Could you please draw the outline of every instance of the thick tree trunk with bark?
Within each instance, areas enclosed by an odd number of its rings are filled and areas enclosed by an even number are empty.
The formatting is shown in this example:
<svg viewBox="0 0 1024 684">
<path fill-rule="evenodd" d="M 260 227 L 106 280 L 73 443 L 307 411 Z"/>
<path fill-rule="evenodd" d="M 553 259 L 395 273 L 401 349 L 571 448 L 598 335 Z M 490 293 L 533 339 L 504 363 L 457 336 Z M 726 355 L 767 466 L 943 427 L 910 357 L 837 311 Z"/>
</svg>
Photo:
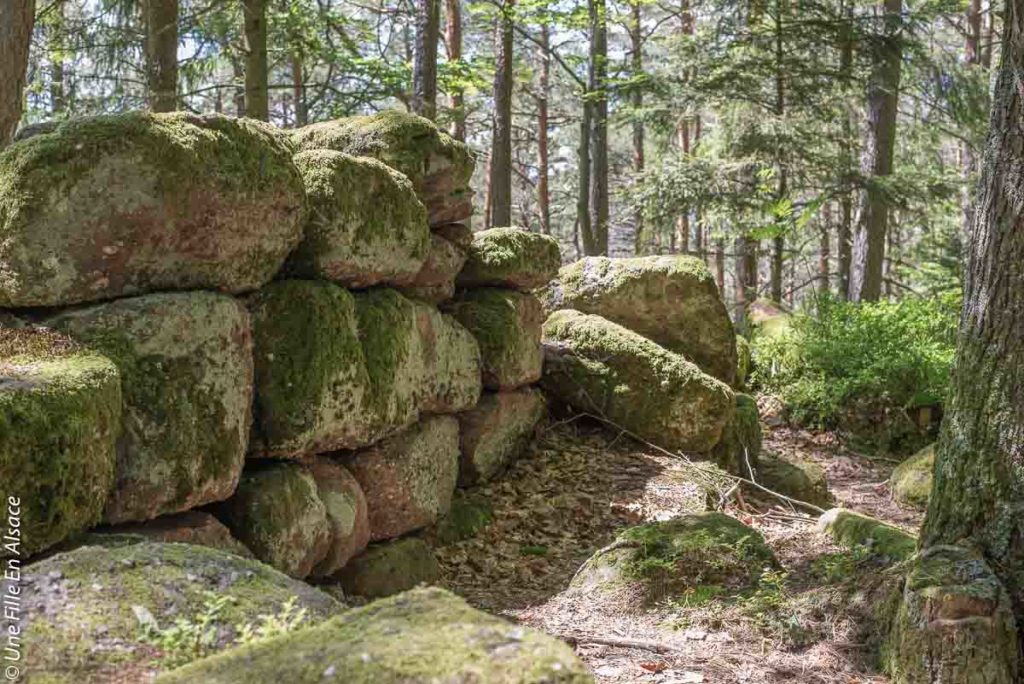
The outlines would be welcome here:
<svg viewBox="0 0 1024 684">
<path fill-rule="evenodd" d="M 144 43 L 147 86 L 147 98 L 150 109 L 155 112 L 165 112 L 174 111 L 177 107 L 177 92 L 178 0 L 145 0 L 144 6 L 146 34 Z"/>
<path fill-rule="evenodd" d="M 867 136 L 862 163 L 862 173 L 867 178 L 868 186 L 863 194 L 860 219 L 854 238 L 853 268 L 851 276 L 850 298 L 855 301 L 877 301 L 881 294 L 886 234 L 890 202 L 882 185 L 892 172 L 901 66 L 901 19 L 902 0 L 881 0 L 886 33 L 876 49 L 873 68 L 868 87 L 867 110 Z"/>
<path fill-rule="evenodd" d="M 494 86 L 494 102 L 492 146 L 490 161 L 490 210 L 491 226 L 506 227 L 512 225 L 512 112 L 513 70 L 513 6 L 509 0 L 501 9 L 496 28 L 496 68 Z"/>
<path fill-rule="evenodd" d="M 537 196 L 542 234 L 551 233 L 550 216 L 549 164 L 549 146 L 548 137 L 549 117 L 548 110 L 550 90 L 550 29 L 545 23 L 541 28 L 537 58 L 539 62 L 539 70 L 537 102 L 538 120 L 538 173 Z"/>
<path fill-rule="evenodd" d="M 269 119 L 268 70 L 266 0 L 242 0 L 246 50 L 245 71 L 245 113 L 247 117 L 265 121 Z"/>
<path fill-rule="evenodd" d="M 35 0 L 0 0 L 0 148 L 6 146 L 13 137 L 22 113 L 23 92 L 26 84 L 29 50 L 34 22 Z"/>
<path fill-rule="evenodd" d="M 594 240 L 594 247 L 596 255 L 607 255 L 609 238 L 609 194 L 608 127 L 607 38 L 607 17 L 605 0 L 590 0 L 591 43 L 590 48 L 590 68 L 588 89 L 592 98 L 590 195 L 591 229 Z"/>
<path fill-rule="evenodd" d="M 459 62 L 462 58 L 462 35 L 461 0 L 446 0 L 446 40 L 448 59 L 451 63 Z M 457 140 L 465 142 L 466 134 L 464 100 L 464 94 L 461 87 L 456 87 L 451 91 L 450 104 L 452 115 L 451 136 Z"/>
<path fill-rule="evenodd" d="M 1002 64 L 994 91 L 990 135 L 986 145 L 965 276 L 965 297 L 952 385 L 937 450 L 932 495 L 922 534 L 922 559 L 912 568 L 896 628 L 897 654 L 893 664 L 897 682 L 956 682 L 960 684 L 1000 684 L 1019 681 L 1022 625 L 1024 618 L 1024 338 L 1024 167 L 1024 97 L 1017 74 L 1024 64 L 1024 6 L 1019 2 L 1007 3 Z"/>
<path fill-rule="evenodd" d="M 436 119 L 437 85 L 437 47 L 439 35 L 439 0 L 416 0 L 416 33 L 413 66 L 413 89 L 412 108 L 413 112 L 431 120 Z"/>
</svg>

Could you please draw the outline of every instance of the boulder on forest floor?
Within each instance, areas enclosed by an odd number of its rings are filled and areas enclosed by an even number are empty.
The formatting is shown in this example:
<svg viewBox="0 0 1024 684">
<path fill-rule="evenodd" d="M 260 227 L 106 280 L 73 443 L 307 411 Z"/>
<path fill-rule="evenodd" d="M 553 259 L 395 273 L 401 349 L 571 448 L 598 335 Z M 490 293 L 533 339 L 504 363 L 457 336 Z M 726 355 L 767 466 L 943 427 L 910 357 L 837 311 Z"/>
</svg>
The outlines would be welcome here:
<svg viewBox="0 0 1024 684">
<path fill-rule="evenodd" d="M 903 530 L 871 517 L 841 508 L 834 508 L 823 514 L 817 523 L 818 529 L 828 534 L 839 544 L 849 547 L 865 547 L 874 555 L 895 561 L 902 561 L 914 554 L 917 546 L 917 539 Z"/>
<path fill-rule="evenodd" d="M 22 582 L 25 597 L 24 670 L 34 680 L 65 684 L 86 682 L 147 680 L 152 674 L 235 644 L 242 624 L 258 628 L 265 620 L 280 613 L 289 601 L 307 613 L 306 624 L 314 624 L 344 608 L 328 595 L 257 562 L 203 546 L 147 542 L 115 546 L 83 546 L 24 567 Z M 210 640 L 193 645 L 183 633 L 178 640 L 158 638 L 161 630 L 173 630 L 177 622 L 199 631 L 201 620 L 209 619 Z"/>
<path fill-rule="evenodd" d="M 425 118 L 397 110 L 387 110 L 372 115 L 350 117 L 308 125 L 292 132 L 291 137 L 302 150 L 329 149 L 359 157 L 370 157 L 382 162 L 408 177 L 428 213 L 428 219 L 431 226 L 455 223 L 468 219 L 473 214 L 472 193 L 469 182 L 474 168 L 474 159 L 468 147 L 437 128 L 434 123 Z"/>
<path fill-rule="evenodd" d="M 165 114 L 133 113 L 72 119 L 0 151 L 0 218 L 0 306 L 25 307 L 66 305 L 165 290 L 212 289 L 238 293 L 253 290 L 270 281 L 300 239 L 305 199 L 302 179 L 292 160 L 292 151 L 269 125 L 250 119 L 180 113 Z"/>
<path fill-rule="evenodd" d="M 631 258 L 587 257 L 561 268 L 556 279 L 545 289 L 543 296 L 546 312 L 570 309 L 600 316 L 644 336 L 669 350 L 680 354 L 709 374 L 731 385 L 736 381 L 737 355 L 735 331 L 712 274 L 703 260 L 689 256 L 652 256 Z"/>
<path fill-rule="evenodd" d="M 541 345 L 542 327 L 545 317 L 539 301 L 533 295 L 497 288 L 476 288 L 462 291 L 445 309 L 473 334 L 480 348 L 483 383 L 486 388 L 495 391 L 510 390 L 539 381 L 542 372 L 543 356 Z"/>
<path fill-rule="evenodd" d="M 293 158 L 304 179 L 309 205 L 303 240 L 288 258 L 285 271 L 294 277 L 330 280 L 351 288 L 362 288 L 378 284 L 407 284 L 413 282 L 427 258 L 431 240 L 425 210 L 418 199 L 408 178 L 376 160 L 356 157 L 325 149 L 317 149 L 300 153 Z"/>
<path fill-rule="evenodd" d="M 771 490 L 790 498 L 821 508 L 832 504 L 832 496 L 829 490 L 825 471 L 822 466 L 809 460 L 794 456 L 771 453 L 766 453 L 761 455 L 756 467 L 756 481 Z"/>
<path fill-rule="evenodd" d="M 719 442 L 724 428 L 735 410 L 734 394 L 726 384 L 704 373 L 695 365 L 640 335 L 601 317 L 564 309 L 551 314 L 543 326 L 545 362 L 542 386 L 553 397 L 581 411 L 594 413 L 664 448 L 707 453 Z"/>
<path fill-rule="evenodd" d="M 778 564 L 760 532 L 723 513 L 706 512 L 685 515 L 665 521 L 645 524 L 629 528 L 619 534 L 615 542 L 595 553 L 580 569 L 571 582 L 571 591 L 589 596 L 617 596 L 629 601 L 648 603 L 705 587 L 713 587 L 715 592 L 736 592 L 754 587 L 766 569 Z"/>
<path fill-rule="evenodd" d="M 527 291 L 543 286 L 557 274 L 561 259 L 557 241 L 553 237 L 516 228 L 494 228 L 474 234 L 466 263 L 457 280 L 457 285 L 465 288 L 484 287 L 501 287 Z"/>
<path fill-rule="evenodd" d="M 415 590 L 358 608 L 318 626 L 215 656 L 163 676 L 158 684 L 241 684 L 278 681 L 290 684 L 318 684 L 334 676 L 353 684 L 429 684 L 433 682 L 507 684 L 590 684 L 594 679 L 567 645 L 547 635 L 471 608 L 465 601 L 439 588 Z"/>
<path fill-rule="evenodd" d="M 6 509 L 11 498 L 19 500 L 22 540 L 18 555 L 25 557 L 53 545 L 100 522 L 115 480 L 116 442 L 121 431 L 122 403 L 120 372 L 110 359 L 50 330 L 0 327 L 0 495 Z M 14 554 L 0 548 L 0 557 Z"/>
<path fill-rule="evenodd" d="M 546 403 L 541 392 L 532 388 L 525 388 L 509 392 L 485 393 L 476 407 L 471 410 L 459 414 L 460 432 L 460 457 L 459 485 L 464 486 L 489 480 L 497 476 L 516 459 L 526 446 L 546 412 Z"/>
<path fill-rule="evenodd" d="M 441 570 L 432 550 L 423 540 L 417 537 L 408 537 L 370 545 L 364 553 L 352 559 L 335 577 L 347 595 L 373 599 L 389 596 L 411 589 L 421 584 L 432 584 L 440 578 Z"/>
<path fill-rule="evenodd" d="M 49 318 L 45 323 L 106 354 L 120 370 L 124 408 L 123 433 L 119 443 L 115 485 L 104 516 L 107 523 L 142 521 L 226 499 L 235 489 L 248 446 L 253 392 L 253 363 L 250 318 L 244 306 L 233 297 L 207 292 L 151 294 L 77 309 Z"/>
<path fill-rule="evenodd" d="M 927 507 L 932 487 L 936 445 L 934 443 L 925 447 L 912 456 L 908 458 L 895 468 L 890 478 L 890 485 L 894 498 L 902 503 L 921 508 Z"/>
</svg>

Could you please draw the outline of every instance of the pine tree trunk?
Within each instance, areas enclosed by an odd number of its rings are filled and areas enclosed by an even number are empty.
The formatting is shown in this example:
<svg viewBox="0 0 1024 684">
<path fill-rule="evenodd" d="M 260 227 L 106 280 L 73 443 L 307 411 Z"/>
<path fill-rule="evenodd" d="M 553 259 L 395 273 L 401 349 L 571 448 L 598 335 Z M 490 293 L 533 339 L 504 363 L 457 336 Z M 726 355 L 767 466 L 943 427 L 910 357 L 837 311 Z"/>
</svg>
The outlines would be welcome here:
<svg viewBox="0 0 1024 684">
<path fill-rule="evenodd" d="M 1024 61 L 1024 8 L 1020 2 L 1007 3 L 1001 66 L 993 94 L 990 133 L 985 150 L 965 275 L 964 305 L 952 383 L 936 453 L 933 490 L 921 537 L 922 555 L 910 574 L 893 636 L 898 649 L 893 661 L 894 681 L 969 684 L 1001 684 L 1019 681 L 1022 623 L 1024 616 L 1024 460 L 1024 271 L 1020 268 L 1024 260 L 1024 178 L 1019 171 L 1024 165 L 1024 98 L 1017 75 Z"/>
<path fill-rule="evenodd" d="M 462 60 L 462 35 L 461 0 L 446 0 L 446 41 L 448 52 L 448 62 L 455 63 Z M 466 134 L 464 100 L 464 95 L 462 87 L 455 87 L 452 91 L 450 99 L 450 106 L 452 110 L 451 136 L 457 140 L 465 142 Z"/>
<path fill-rule="evenodd" d="M 431 120 L 436 119 L 437 87 L 437 47 L 439 35 L 439 0 L 416 0 L 416 34 L 413 65 L 413 89 L 412 108 L 413 112 Z"/>
<path fill-rule="evenodd" d="M 982 29 L 981 0 L 969 0 L 966 15 L 966 33 L 964 51 L 964 58 L 967 65 L 975 68 L 981 66 L 982 54 L 981 49 Z M 962 196 L 962 204 L 963 218 L 962 229 L 965 235 L 969 235 L 973 224 L 974 209 L 973 200 L 974 189 L 972 181 L 976 170 L 974 149 L 969 141 L 962 141 L 961 146 L 961 162 L 964 185 Z"/>
<path fill-rule="evenodd" d="M 719 291 L 724 298 L 725 291 L 725 246 L 724 239 L 720 238 L 715 240 L 715 260 L 716 283 Z"/>
<path fill-rule="evenodd" d="M 266 9 L 266 0 L 242 0 L 246 54 L 245 65 L 245 116 L 265 121 L 269 121 L 268 68 Z"/>
<path fill-rule="evenodd" d="M 576 231 L 582 243 L 582 251 L 584 255 L 591 256 L 599 254 L 592 228 L 590 209 L 590 190 L 591 156 L 590 144 L 593 113 L 593 106 L 588 93 L 584 93 L 581 111 L 580 133 L 578 147 L 578 177 Z"/>
<path fill-rule="evenodd" d="M 65 87 L 65 58 L 64 54 L 65 46 L 65 4 L 63 0 L 57 0 L 53 7 L 54 18 L 50 25 L 47 39 L 51 68 L 51 75 L 49 88 L 51 109 L 51 116 L 55 119 L 59 119 L 64 113 L 66 108 Z"/>
<path fill-rule="evenodd" d="M 786 111 L 785 68 L 783 46 L 783 24 L 784 0 L 777 0 L 775 4 L 774 25 L 775 51 L 775 102 L 774 113 L 781 125 Z M 780 233 L 773 237 L 773 244 L 770 273 L 771 300 L 781 304 L 783 296 L 782 289 L 783 272 L 785 263 L 785 235 Z M 780 203 L 788 197 L 788 175 L 783 150 L 777 148 L 775 161 L 778 168 L 778 184 L 776 198 Z"/>
<path fill-rule="evenodd" d="M 674 252 L 678 246 L 678 251 L 684 254 L 689 251 L 689 238 L 690 232 L 689 209 L 687 206 L 679 215 L 676 220 L 676 238 L 672 243 Z M 676 126 L 677 144 L 682 155 L 687 156 L 690 154 L 690 143 L 688 126 L 685 117 L 680 117 Z"/>
<path fill-rule="evenodd" d="M 840 208 L 840 220 L 837 231 L 837 292 L 840 299 L 844 301 L 849 297 L 852 251 L 853 193 L 851 178 L 854 168 L 854 109 L 851 105 L 843 114 L 841 152 L 841 168 L 838 180 Z M 842 10 L 844 17 L 840 55 L 840 72 L 844 85 L 849 86 L 853 81 L 853 53 L 855 37 L 854 0 L 845 0 Z"/>
<path fill-rule="evenodd" d="M 884 255 L 889 209 L 889 201 L 881 185 L 892 174 L 901 65 L 901 19 L 902 0 L 882 0 L 885 30 L 885 36 L 874 57 L 874 64 L 868 87 L 867 110 L 867 136 L 862 163 L 862 173 L 867 179 L 868 186 L 863 194 L 860 217 L 854 237 L 850 298 L 855 301 L 877 301 L 881 295 Z"/>
<path fill-rule="evenodd" d="M 145 61 L 147 84 L 147 98 L 150 109 L 155 112 L 165 112 L 174 111 L 177 107 L 177 93 L 178 4 L 177 0 L 145 0 L 144 5 L 146 33 L 145 40 Z"/>
<path fill-rule="evenodd" d="M 538 104 L 538 176 L 537 191 L 541 233 L 551 234 L 550 215 L 549 169 L 548 116 L 548 106 L 550 90 L 550 68 L 549 41 L 550 29 L 546 23 L 541 27 L 540 44 L 537 55 L 539 63 Z"/>
<path fill-rule="evenodd" d="M 605 0 L 589 0 L 591 33 L 589 93 L 593 96 L 591 131 L 590 209 L 592 214 L 591 227 L 596 255 L 607 255 L 609 239 L 609 179 L 608 156 L 608 95 L 607 72 L 607 17 Z"/>
<path fill-rule="evenodd" d="M 491 162 L 490 167 L 490 184 L 491 226 L 506 227 L 512 225 L 512 131 L 513 49 L 513 7 L 510 0 L 503 7 L 496 26 L 496 68 L 494 86 L 494 105 Z"/>
<path fill-rule="evenodd" d="M 0 0 L 0 84 L 4 84 L 0 92 L 0 148 L 6 146 L 13 137 L 22 113 L 23 94 L 26 83 L 29 52 L 34 21 L 35 4 L 33 0 Z"/>
<path fill-rule="evenodd" d="M 745 335 L 749 333 L 747 311 L 749 306 L 757 298 L 757 242 L 745 236 L 737 237 L 734 244 L 735 256 L 735 285 L 734 324 L 738 334 Z"/>
<path fill-rule="evenodd" d="M 638 178 L 642 175 L 645 165 L 645 129 L 643 121 L 638 115 L 643 106 L 643 91 L 639 84 L 643 73 L 642 15 L 640 0 L 635 0 L 631 6 L 631 20 L 629 29 L 631 49 L 631 70 L 635 83 L 631 94 L 631 104 L 634 110 L 634 120 L 632 126 L 633 158 L 634 171 Z M 638 256 L 642 251 L 643 219 L 642 214 L 638 209 L 634 215 L 635 232 L 634 237 L 634 251 Z"/>
<path fill-rule="evenodd" d="M 292 80 L 293 95 L 295 111 L 295 126 L 300 127 L 305 126 L 308 122 L 308 116 L 305 95 L 304 74 L 303 59 L 301 53 L 296 49 L 293 53 L 291 58 Z"/>
<path fill-rule="evenodd" d="M 830 288 L 830 269 L 829 260 L 831 255 L 830 236 L 832 228 L 832 208 L 830 202 L 825 202 L 822 211 L 822 218 L 819 229 L 819 261 L 818 265 L 819 291 L 823 294 L 829 293 Z"/>
<path fill-rule="evenodd" d="M 240 60 L 236 57 L 232 57 L 233 80 L 235 84 L 234 93 L 234 99 L 235 115 L 239 117 L 244 117 L 246 112 L 245 105 L 245 88 L 244 84 L 245 80 L 244 68 Z"/>
</svg>

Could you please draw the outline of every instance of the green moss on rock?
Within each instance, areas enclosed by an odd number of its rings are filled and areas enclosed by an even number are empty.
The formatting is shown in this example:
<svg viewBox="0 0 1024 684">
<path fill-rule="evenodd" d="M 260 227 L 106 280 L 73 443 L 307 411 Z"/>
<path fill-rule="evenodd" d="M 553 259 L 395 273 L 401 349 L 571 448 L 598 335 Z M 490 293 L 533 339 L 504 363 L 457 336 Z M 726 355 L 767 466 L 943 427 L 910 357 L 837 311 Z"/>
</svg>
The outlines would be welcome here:
<svg viewBox="0 0 1024 684">
<path fill-rule="evenodd" d="M 261 122 L 210 115 L 131 113 L 69 120 L 0 151 L 0 306 L 20 307 L 66 305 L 161 290 L 212 289 L 243 293 L 269 282 L 300 239 L 305 200 L 301 176 L 292 161 L 292 150 L 279 139 L 272 127 Z"/>
<path fill-rule="evenodd" d="M 413 536 L 371 545 L 363 554 L 355 558 L 336 576 L 347 595 L 369 598 L 380 598 L 393 595 L 413 588 L 421 584 L 432 584 L 440 579 L 440 567 L 431 549 L 422 539 Z"/>
<path fill-rule="evenodd" d="M 750 477 L 751 471 L 758 472 L 758 461 L 762 448 L 762 433 L 756 401 L 749 394 L 735 394 L 735 411 L 725 427 L 721 438 L 711 452 L 712 460 L 729 473 Z"/>
<path fill-rule="evenodd" d="M 544 316 L 540 302 L 533 295 L 495 288 L 481 288 L 462 291 L 454 302 L 445 308 L 476 337 L 481 352 L 483 380 L 485 388 L 497 391 L 514 389 L 540 380 L 543 361 L 541 334 Z"/>
<path fill-rule="evenodd" d="M 557 241 L 550 236 L 514 228 L 494 228 L 474 234 L 466 263 L 458 277 L 457 284 L 462 287 L 496 286 L 524 290 L 531 290 L 544 285 L 556 275 L 561 259 Z"/>
<path fill-rule="evenodd" d="M 893 472 L 890 479 L 890 484 L 894 498 L 903 503 L 922 508 L 926 508 L 931 494 L 935 456 L 935 443 L 925 447 L 901 463 Z"/>
<path fill-rule="evenodd" d="M 475 406 L 482 393 L 482 362 L 480 349 L 475 336 L 451 315 L 441 313 L 433 307 L 417 303 L 416 308 L 418 329 L 425 376 L 422 382 L 421 411 L 429 413 L 453 413 L 467 410 Z"/>
<path fill-rule="evenodd" d="M 176 620 L 196 621 L 213 599 L 227 599 L 221 615 L 214 625 L 214 637 L 209 646 L 214 651 L 234 644 L 240 624 L 259 624 L 261 616 L 275 615 L 289 599 L 307 610 L 309 624 L 314 624 L 344 608 L 327 595 L 255 561 L 202 546 L 144 541 L 120 546 L 84 546 L 25 567 L 23 583 L 25 600 L 24 670 L 35 681 L 69 684 L 133 681 L 164 669 L 164 654 L 144 640 L 145 630 L 139 618 L 148 614 L 161 629 L 171 627 Z"/>
<path fill-rule="evenodd" d="M 120 372 L 111 360 L 50 330 L 0 327 L 0 497 L 6 507 L 11 496 L 19 500 L 22 541 L 18 551 L 23 558 L 99 523 L 114 482 L 117 439 L 121 431 L 122 405 Z M 14 554 L 0 548 L 0 557 Z"/>
<path fill-rule="evenodd" d="M 430 684 L 436 682 L 486 682 L 490 684 L 589 684 L 594 680 L 569 646 L 543 633 L 506 622 L 470 607 L 465 601 L 441 589 L 429 588 L 410 591 L 348 612 L 320 626 L 261 644 L 218 655 L 162 677 L 158 684 L 190 684 L 201 681 L 207 684 L 239 684 L 256 681 L 285 681 L 291 684 L 320 684 L 328 671 L 349 684 Z"/>
<path fill-rule="evenodd" d="M 818 523 L 818 528 L 826 532 L 838 543 L 848 547 L 867 547 L 871 553 L 897 561 L 902 561 L 914 554 L 917 544 L 916 538 L 898 528 L 870 517 L 841 508 L 834 508 L 822 515 Z"/>
<path fill-rule="evenodd" d="M 120 442 L 115 486 L 104 517 L 111 523 L 145 520 L 228 498 L 234 490 L 242 468 L 249 439 L 253 385 L 252 345 L 249 316 L 244 306 L 229 296 L 206 292 L 156 294 L 120 300 L 63 313 L 47 320 L 47 324 L 103 352 L 113 360 L 121 374 L 124 408 L 124 430 Z"/>
<path fill-rule="evenodd" d="M 546 403 L 541 392 L 530 387 L 514 391 L 485 394 L 475 409 L 459 414 L 461 454 L 459 476 L 459 485 L 465 486 L 492 479 L 501 474 L 507 466 L 515 460 L 525 448 L 546 413 Z"/>
<path fill-rule="evenodd" d="M 385 163 L 409 178 L 428 212 L 430 226 L 459 222 L 470 217 L 473 211 L 472 194 L 469 184 L 475 162 L 468 147 L 441 131 L 428 119 L 396 110 L 388 110 L 373 115 L 351 117 L 313 124 L 296 130 L 291 137 L 302 150 L 324 148 L 359 157 L 370 157 Z"/>
<path fill-rule="evenodd" d="M 411 183 L 404 175 L 373 159 L 357 158 L 330 150 L 318 149 L 300 153 L 293 158 L 304 179 L 309 206 L 303 240 L 289 258 L 286 270 L 297 277 L 325 279 L 356 288 L 383 283 L 403 284 L 412 282 L 420 271 L 428 255 L 430 240 L 426 211 L 416 196 Z"/>
<path fill-rule="evenodd" d="M 731 321 L 712 274 L 703 260 L 688 256 L 653 256 L 622 259 L 588 257 L 560 268 L 557 279 L 544 292 L 545 310 L 572 309 L 604 317 L 644 336 L 670 350 L 683 355 L 707 373 L 731 385 L 735 382 L 737 363 L 736 337 Z"/>
<path fill-rule="evenodd" d="M 331 542 L 331 528 L 326 507 L 320 497 L 316 480 L 305 466 L 295 463 L 279 462 L 249 466 L 243 474 L 233 497 L 216 508 L 216 514 L 247 547 L 262 561 L 293 577 L 304 578 L 327 556 Z"/>
<path fill-rule="evenodd" d="M 756 466 L 756 481 L 770 489 L 791 498 L 820 507 L 825 507 L 832 503 L 825 471 L 821 466 L 808 460 L 792 456 L 784 456 L 777 454 L 763 454 Z"/>
<path fill-rule="evenodd" d="M 718 442 L 735 408 L 734 394 L 726 384 L 700 371 L 698 367 L 646 338 L 599 316 L 564 309 L 550 315 L 543 327 L 545 361 L 542 385 L 555 398 L 579 410 L 596 413 L 665 448 L 697 452 L 709 452 Z"/>
<path fill-rule="evenodd" d="M 338 463 L 324 457 L 317 457 L 307 464 L 317 486 L 318 496 L 323 503 L 330 532 L 330 541 L 327 554 L 315 567 L 312 574 L 319 577 L 332 575 L 345 565 L 351 558 L 364 550 L 368 544 L 370 535 L 367 503 L 363 491 L 351 473 Z"/>
</svg>

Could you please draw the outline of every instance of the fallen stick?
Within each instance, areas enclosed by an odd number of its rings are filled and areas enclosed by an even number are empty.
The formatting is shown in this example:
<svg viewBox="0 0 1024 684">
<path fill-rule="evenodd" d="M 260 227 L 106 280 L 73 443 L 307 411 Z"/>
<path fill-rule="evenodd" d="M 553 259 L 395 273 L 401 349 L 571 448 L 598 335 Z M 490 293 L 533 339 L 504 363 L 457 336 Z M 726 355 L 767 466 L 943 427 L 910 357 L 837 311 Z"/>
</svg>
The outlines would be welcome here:
<svg viewBox="0 0 1024 684">
<path fill-rule="evenodd" d="M 666 653 L 679 650 L 674 647 L 665 643 L 643 640 L 593 635 L 580 633 L 574 634 L 557 634 L 553 635 L 574 646 L 586 644 L 592 644 L 626 648 L 634 648 L 659 653 Z"/>
</svg>

